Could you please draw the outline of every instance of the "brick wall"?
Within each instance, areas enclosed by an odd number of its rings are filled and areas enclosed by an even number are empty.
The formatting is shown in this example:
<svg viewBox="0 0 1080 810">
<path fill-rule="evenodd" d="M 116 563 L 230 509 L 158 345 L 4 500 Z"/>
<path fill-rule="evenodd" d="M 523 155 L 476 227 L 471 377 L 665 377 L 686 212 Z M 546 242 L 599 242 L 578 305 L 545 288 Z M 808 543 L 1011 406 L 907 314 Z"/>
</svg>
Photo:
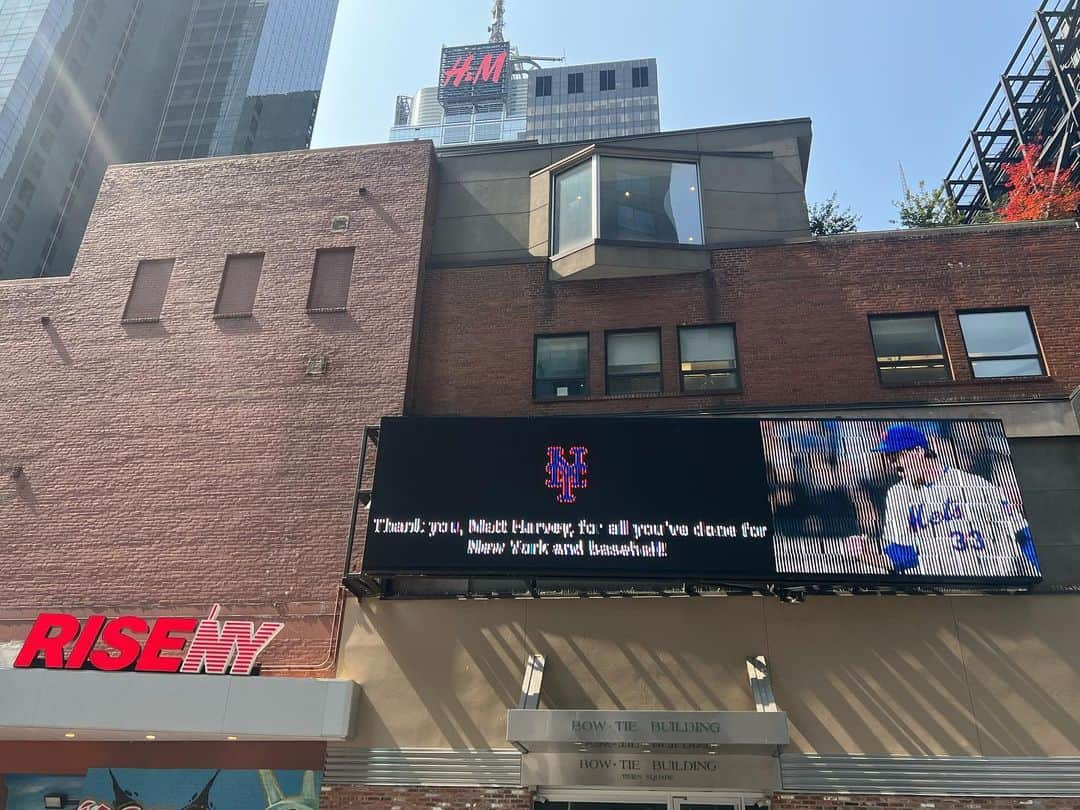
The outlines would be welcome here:
<svg viewBox="0 0 1080 810">
<path fill-rule="evenodd" d="M 953 231 L 836 237 L 799 245 L 717 251 L 707 274 L 599 281 L 548 281 L 543 263 L 430 271 L 426 275 L 415 413 L 421 414 L 508 415 L 721 409 L 898 402 L 1002 400 L 1068 396 L 1080 382 L 1080 355 L 1074 350 L 1080 333 L 1080 233 L 1069 222 Z M 1052 377 L 1017 381 L 974 381 L 967 364 L 956 309 L 1029 306 Z M 952 382 L 885 388 L 879 381 L 868 323 L 868 314 L 938 311 L 955 378 Z M 735 323 L 742 385 L 741 393 L 702 396 L 679 394 L 677 325 Z M 604 330 L 661 326 L 664 395 L 641 397 L 604 396 Z M 532 399 L 533 337 L 540 333 L 589 332 L 591 397 L 587 400 L 534 403 Z"/>
<path fill-rule="evenodd" d="M 433 156 L 429 143 L 414 143 L 110 168 L 106 176 L 73 274 L 69 279 L 0 283 L 0 353 L 4 357 L 0 431 L 0 643 L 24 636 L 27 621 L 42 609 L 115 613 L 204 615 L 211 602 L 222 602 L 222 617 L 285 617 L 288 626 L 263 657 L 264 672 L 284 664 L 315 670 L 327 659 L 348 530 L 358 450 L 364 425 L 403 410 Z M 316 249 L 356 247 L 348 313 L 315 315 L 304 312 Z M 217 320 L 211 318 L 227 254 L 265 252 L 252 318 Z M 139 259 L 176 258 L 160 323 L 123 325 L 120 318 Z M 329 356 L 327 376 L 305 376 L 309 357 Z M 331 233 L 330 218 L 349 214 L 349 230 Z"/>
<path fill-rule="evenodd" d="M 981 797 L 949 797 L 886 795 L 845 795 L 773 794 L 770 805 L 771 810 L 1074 810 L 1080 806 L 1080 798 L 1027 798 Z"/>
<path fill-rule="evenodd" d="M 336 785 L 323 788 L 320 798 L 320 810 L 436 810 L 532 810 L 533 802 L 531 793 L 525 789 L 468 787 L 405 787 L 358 785 Z"/>
</svg>

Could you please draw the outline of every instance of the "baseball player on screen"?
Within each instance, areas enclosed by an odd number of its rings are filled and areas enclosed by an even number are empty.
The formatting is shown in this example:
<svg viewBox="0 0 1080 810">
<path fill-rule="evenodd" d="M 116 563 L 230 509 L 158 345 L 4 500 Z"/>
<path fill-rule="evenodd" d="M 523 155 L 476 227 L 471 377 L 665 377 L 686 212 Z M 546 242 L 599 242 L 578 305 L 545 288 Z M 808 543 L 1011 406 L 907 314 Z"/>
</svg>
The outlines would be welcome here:
<svg viewBox="0 0 1080 810">
<path fill-rule="evenodd" d="M 995 575 L 1002 576 L 1039 575 L 1039 566 L 1027 520 L 998 487 L 984 478 L 943 464 L 919 427 L 909 423 L 893 424 L 873 451 L 884 455 L 887 464 L 900 479 L 887 491 L 882 542 L 878 544 L 861 535 L 849 539 L 852 553 L 875 570 L 911 575 L 950 576 Z"/>
</svg>

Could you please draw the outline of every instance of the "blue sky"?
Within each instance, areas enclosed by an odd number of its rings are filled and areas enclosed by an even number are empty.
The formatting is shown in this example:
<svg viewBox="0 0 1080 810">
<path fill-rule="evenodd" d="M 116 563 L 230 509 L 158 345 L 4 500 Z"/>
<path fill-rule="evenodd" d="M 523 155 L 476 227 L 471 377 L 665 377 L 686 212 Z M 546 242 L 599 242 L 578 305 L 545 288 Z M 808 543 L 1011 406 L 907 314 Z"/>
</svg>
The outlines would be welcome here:
<svg viewBox="0 0 1080 810">
<path fill-rule="evenodd" d="M 506 35 L 525 55 L 566 56 L 568 64 L 646 56 L 658 59 L 662 126 L 665 130 L 804 116 L 812 117 L 814 133 L 807 198 L 817 202 L 835 191 L 840 202 L 861 214 L 860 231 L 892 228 L 896 213 L 892 201 L 901 197 L 898 163 L 902 162 L 911 184 L 921 178 L 935 185 L 944 178 L 1031 18 L 1038 0 L 669 0 L 507 0 Z M 341 0 L 313 140 L 315 147 L 386 141 L 395 97 L 435 83 L 441 45 L 486 42 L 490 0 Z"/>
</svg>

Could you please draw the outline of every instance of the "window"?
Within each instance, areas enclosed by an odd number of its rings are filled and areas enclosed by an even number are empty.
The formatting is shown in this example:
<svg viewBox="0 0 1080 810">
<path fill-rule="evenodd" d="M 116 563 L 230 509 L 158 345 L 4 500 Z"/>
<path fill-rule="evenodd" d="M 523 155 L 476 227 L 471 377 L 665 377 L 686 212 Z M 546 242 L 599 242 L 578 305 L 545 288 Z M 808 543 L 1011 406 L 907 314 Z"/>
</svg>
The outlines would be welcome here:
<svg viewBox="0 0 1080 810">
<path fill-rule="evenodd" d="M 636 88 L 649 86 L 649 75 L 647 66 L 640 67 L 632 67 L 632 87 Z"/>
<path fill-rule="evenodd" d="M 32 200 L 35 190 L 35 185 L 29 180 L 24 178 L 21 182 L 18 188 L 17 196 L 20 201 L 28 205 Z"/>
<path fill-rule="evenodd" d="M 615 79 L 615 69 L 600 70 L 600 90 L 605 91 L 616 90 Z"/>
<path fill-rule="evenodd" d="M 354 252 L 353 248 L 321 249 L 317 251 L 307 306 L 308 312 L 342 312 L 347 308 Z"/>
<path fill-rule="evenodd" d="M 17 232 L 21 226 L 25 218 L 25 210 L 13 204 L 9 210 L 4 221 L 5 225 L 13 232 Z"/>
<path fill-rule="evenodd" d="M 546 76 L 540 76 L 536 78 L 536 84 L 535 97 L 549 97 L 552 93 L 552 77 L 548 75 Z"/>
<path fill-rule="evenodd" d="M 554 206 L 552 248 L 553 255 L 579 247 L 596 238 L 595 221 L 599 224 L 599 239 L 699 245 L 703 242 L 697 165 L 692 163 L 676 163 L 662 160 L 619 158 L 599 156 L 556 175 L 554 183 Z M 593 203 L 593 177 L 599 162 L 599 205 Z"/>
<path fill-rule="evenodd" d="M 870 316 L 870 326 L 880 378 L 883 384 L 910 384 L 951 379 L 951 373 L 945 358 L 940 326 L 936 314 L 916 314 L 912 315 Z"/>
<path fill-rule="evenodd" d="M 555 179 L 555 201 L 554 208 L 552 253 L 557 254 L 583 245 L 593 240 L 592 161 L 588 161 L 557 175 Z"/>
<path fill-rule="evenodd" d="M 639 331 L 606 333 L 607 394 L 653 394 L 662 392 L 660 337 L 659 328 Z"/>
<path fill-rule="evenodd" d="M 535 359 L 533 393 L 535 399 L 543 399 L 586 396 L 588 392 L 587 380 L 588 366 L 588 334 L 558 336 L 537 336 L 535 342 Z"/>
<path fill-rule="evenodd" d="M 173 266 L 173 259 L 139 262 L 122 318 L 122 322 L 155 322 L 159 320 Z"/>
<path fill-rule="evenodd" d="M 1045 376 L 1045 370 L 1038 347 L 1030 314 L 1026 309 L 1005 311 L 962 312 L 958 314 L 964 341 L 973 376 L 977 378 L 1036 376 Z"/>
<path fill-rule="evenodd" d="M 734 326 L 730 325 L 679 327 L 680 373 L 682 391 L 687 392 L 737 391 L 740 387 L 737 363 Z"/>
<path fill-rule="evenodd" d="M 253 307 L 260 278 L 263 261 L 263 253 L 227 256 L 214 313 L 214 318 L 248 317 L 252 315 Z"/>
<path fill-rule="evenodd" d="M 583 84 L 584 74 L 580 72 L 567 74 L 568 83 L 567 92 L 569 94 L 577 94 L 583 92 Z"/>
<path fill-rule="evenodd" d="M 703 240 L 696 164 L 639 159 L 600 157 L 600 189 L 599 221 L 601 238 L 608 239 L 690 244 L 701 244 Z"/>
</svg>

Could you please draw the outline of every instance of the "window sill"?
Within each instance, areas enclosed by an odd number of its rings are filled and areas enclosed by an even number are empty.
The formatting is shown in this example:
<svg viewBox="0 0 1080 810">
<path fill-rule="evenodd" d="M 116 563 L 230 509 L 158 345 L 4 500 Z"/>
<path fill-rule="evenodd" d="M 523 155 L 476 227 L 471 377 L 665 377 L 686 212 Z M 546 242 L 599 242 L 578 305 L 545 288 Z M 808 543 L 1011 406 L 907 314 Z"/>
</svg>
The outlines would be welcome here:
<svg viewBox="0 0 1080 810">
<path fill-rule="evenodd" d="M 160 323 L 160 317 L 150 317 L 146 318 L 122 318 L 120 322 L 123 325 L 132 325 L 147 324 Z"/>
<path fill-rule="evenodd" d="M 214 313 L 212 317 L 214 320 L 237 319 L 252 318 L 253 314 L 249 312 L 247 313 Z"/>
<path fill-rule="evenodd" d="M 922 388 L 933 388 L 955 386 L 967 386 L 986 383 L 993 384 L 1002 383 L 1057 382 L 1052 375 L 1029 376 L 992 377 L 943 380 L 912 383 L 889 383 L 878 381 L 882 388 L 889 389 Z"/>
<path fill-rule="evenodd" d="M 326 307 L 324 308 L 309 308 L 304 311 L 308 314 L 311 315 L 327 314 L 342 313 L 348 312 L 347 307 Z"/>
<path fill-rule="evenodd" d="M 568 395 L 561 397 L 557 396 L 551 397 L 533 397 L 533 402 L 538 404 L 555 403 L 567 401 L 588 401 L 591 397 L 587 395 Z"/>
</svg>

